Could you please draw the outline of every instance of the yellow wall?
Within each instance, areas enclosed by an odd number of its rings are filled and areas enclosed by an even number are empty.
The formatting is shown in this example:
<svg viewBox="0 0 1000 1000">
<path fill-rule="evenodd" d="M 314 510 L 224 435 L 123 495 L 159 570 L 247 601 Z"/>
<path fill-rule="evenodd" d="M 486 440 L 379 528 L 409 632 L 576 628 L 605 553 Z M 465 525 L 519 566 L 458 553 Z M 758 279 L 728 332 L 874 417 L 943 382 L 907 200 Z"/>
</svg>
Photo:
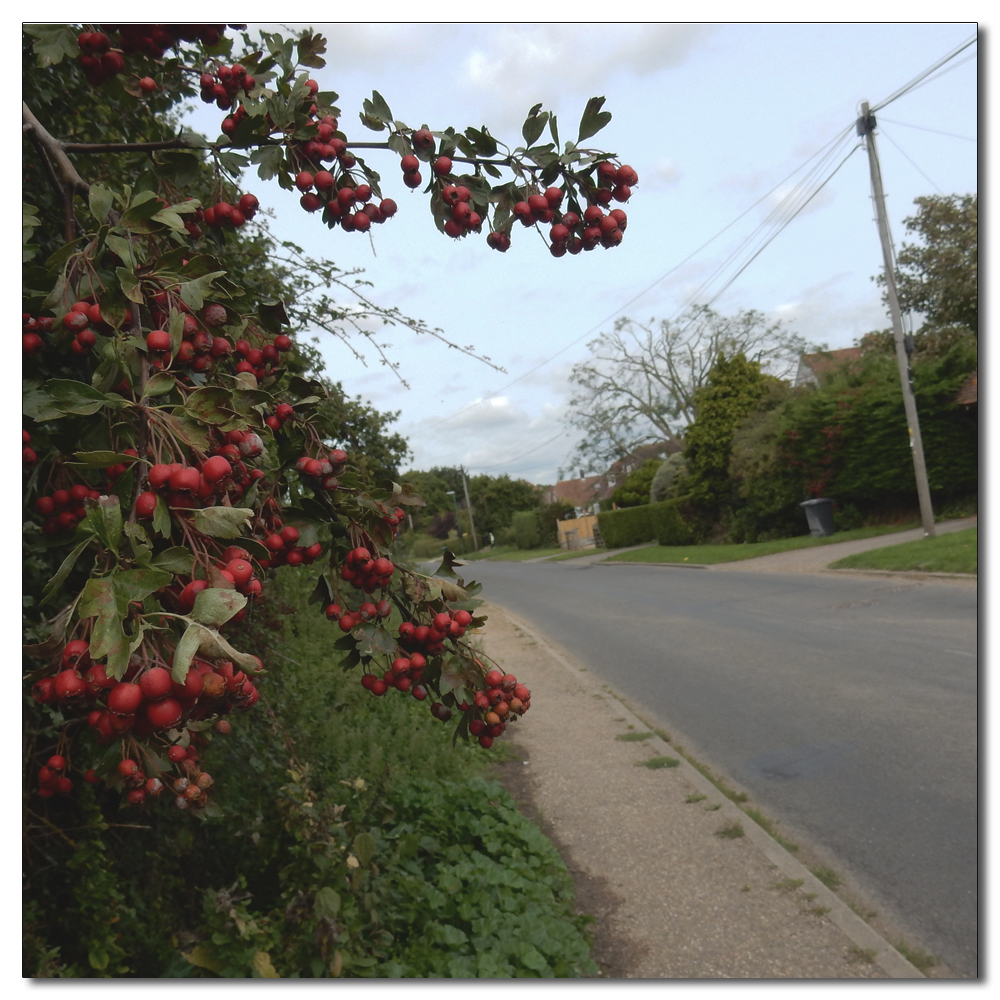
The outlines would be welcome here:
<svg viewBox="0 0 1000 1000">
<path fill-rule="evenodd" d="M 557 521 L 557 529 L 560 548 L 565 549 L 578 549 L 595 547 L 593 536 L 598 519 L 595 515 L 586 515 L 582 517 L 568 520 Z"/>
</svg>

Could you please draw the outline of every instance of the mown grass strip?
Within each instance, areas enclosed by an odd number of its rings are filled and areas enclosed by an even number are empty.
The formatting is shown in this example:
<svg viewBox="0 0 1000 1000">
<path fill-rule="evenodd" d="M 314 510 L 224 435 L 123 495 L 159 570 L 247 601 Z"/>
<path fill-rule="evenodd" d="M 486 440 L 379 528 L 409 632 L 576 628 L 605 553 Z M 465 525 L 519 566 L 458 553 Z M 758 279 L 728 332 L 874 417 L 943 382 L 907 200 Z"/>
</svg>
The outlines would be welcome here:
<svg viewBox="0 0 1000 1000">
<path fill-rule="evenodd" d="M 698 565 L 710 565 L 744 560 L 794 550 L 819 547 L 840 542 L 870 538 L 912 529 L 920 525 L 914 524 L 863 528 L 839 532 L 826 538 L 815 538 L 807 535 L 765 542 L 721 545 L 653 546 L 611 556 L 603 562 L 674 563 L 688 563 Z"/>
<path fill-rule="evenodd" d="M 916 571 L 977 574 L 978 570 L 978 529 L 974 527 L 963 530 L 879 549 L 854 554 L 831 564 L 831 568 L 859 568 L 898 571 Z"/>
</svg>

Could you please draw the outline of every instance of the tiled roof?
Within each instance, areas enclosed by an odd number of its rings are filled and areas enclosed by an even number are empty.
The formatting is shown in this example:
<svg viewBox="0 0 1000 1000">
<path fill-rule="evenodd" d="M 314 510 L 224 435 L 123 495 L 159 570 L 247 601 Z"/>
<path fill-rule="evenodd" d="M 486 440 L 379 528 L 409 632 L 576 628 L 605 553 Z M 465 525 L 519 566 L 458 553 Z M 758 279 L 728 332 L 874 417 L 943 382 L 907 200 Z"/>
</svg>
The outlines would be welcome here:
<svg viewBox="0 0 1000 1000">
<path fill-rule="evenodd" d="M 960 388 L 955 400 L 958 404 L 969 406 L 978 404 L 978 367 L 967 377 Z"/>
<path fill-rule="evenodd" d="M 798 370 L 795 379 L 795 384 L 800 385 L 810 382 L 817 382 L 820 375 L 828 373 L 847 363 L 861 359 L 863 351 L 861 347 L 852 347 L 831 351 L 818 352 L 801 356 Z"/>
</svg>

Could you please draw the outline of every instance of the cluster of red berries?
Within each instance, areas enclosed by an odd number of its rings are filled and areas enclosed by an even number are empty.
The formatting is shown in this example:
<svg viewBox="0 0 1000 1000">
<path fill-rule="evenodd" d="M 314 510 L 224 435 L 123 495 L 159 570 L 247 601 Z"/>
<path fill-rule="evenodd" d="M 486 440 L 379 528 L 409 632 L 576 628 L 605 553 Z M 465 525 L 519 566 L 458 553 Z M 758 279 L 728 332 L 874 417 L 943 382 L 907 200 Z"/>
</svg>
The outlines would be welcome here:
<svg viewBox="0 0 1000 1000">
<path fill-rule="evenodd" d="M 307 546 L 300 546 L 296 544 L 299 540 L 299 532 L 294 526 L 286 525 L 266 537 L 264 543 L 271 554 L 260 561 L 262 566 L 273 567 L 284 565 L 294 566 L 311 564 L 322 553 L 322 545 L 317 542 Z"/>
<path fill-rule="evenodd" d="M 38 795 L 42 798 L 51 798 L 54 794 L 67 795 L 72 791 L 73 783 L 71 779 L 64 774 L 67 766 L 67 760 L 61 755 L 52 755 L 38 771 Z"/>
<path fill-rule="evenodd" d="M 414 189 L 420 186 L 422 182 L 422 176 L 419 170 L 420 162 L 417 157 L 411 154 L 407 154 L 401 158 L 400 165 L 403 175 L 403 182 L 409 188 Z"/>
<path fill-rule="evenodd" d="M 453 238 L 460 238 L 471 231 L 481 232 L 482 218 L 471 206 L 471 191 L 463 185 L 448 184 L 443 187 L 441 193 L 442 200 L 451 210 L 451 215 L 444 225 L 444 233 Z M 451 161 L 446 157 L 440 157 L 435 165 L 442 160 L 447 160 L 449 167 Z"/>
<path fill-rule="evenodd" d="M 53 536 L 63 532 L 73 532 L 86 513 L 83 501 L 88 498 L 96 500 L 101 496 L 100 492 L 85 484 L 79 483 L 68 489 L 55 490 L 51 495 L 39 496 L 34 505 L 34 511 L 44 518 L 42 530 L 46 536 Z"/>
<path fill-rule="evenodd" d="M 265 424 L 274 432 L 278 432 L 287 423 L 295 419 L 295 412 L 293 406 L 286 402 L 277 404 L 274 413 L 265 418 Z"/>
<path fill-rule="evenodd" d="M 169 669 L 133 658 L 122 680 L 109 679 L 102 664 L 91 662 L 87 641 L 71 640 L 63 649 L 58 671 L 35 682 L 31 692 L 36 703 L 56 705 L 64 715 L 84 715 L 101 745 L 109 743 L 128 734 L 141 740 L 155 735 L 174 741 L 166 753 L 171 762 L 182 766 L 182 777 L 173 781 L 175 791 L 182 795 L 193 782 L 202 793 L 213 783 L 210 777 L 190 774 L 198 759 L 194 744 L 208 742 L 198 733 L 188 732 L 189 747 L 178 745 L 188 721 L 199 721 L 219 716 L 213 728 L 222 735 L 230 731 L 232 725 L 222 717 L 236 708 L 251 709 L 259 699 L 259 691 L 245 673 L 228 661 L 214 663 L 196 658 L 182 684 L 173 680 Z M 143 804 L 147 794 L 155 796 L 162 790 L 164 774 L 148 780 L 134 761 L 127 757 L 118 767 L 119 776 L 124 779 L 131 804 Z M 56 792 L 68 794 L 72 787 L 60 778 L 67 765 L 64 757 L 51 758 L 39 774 L 39 796 L 49 797 Z M 186 795 L 187 805 L 207 803 L 197 794 Z M 100 780 L 92 769 L 83 774 L 88 783 Z"/>
<path fill-rule="evenodd" d="M 499 670 L 494 668 L 487 672 L 484 679 L 487 686 L 485 691 L 477 691 L 474 699 L 475 707 L 482 712 L 481 718 L 473 719 L 469 724 L 469 733 L 478 738 L 480 745 L 488 749 L 492 744 L 494 739 L 502 734 L 513 717 L 523 716 L 530 706 L 530 692 L 524 685 L 519 683 L 513 674 L 504 674 Z"/>
<path fill-rule="evenodd" d="M 325 613 L 328 620 L 336 620 L 341 630 L 345 632 L 349 632 L 362 622 L 372 621 L 378 618 L 388 618 L 392 612 L 392 604 L 387 600 L 383 599 L 376 604 L 365 602 L 355 611 L 345 611 L 340 604 L 331 604 L 327 606 Z"/>
<path fill-rule="evenodd" d="M 383 199 L 377 204 L 371 201 L 373 192 L 369 184 L 363 183 L 355 185 L 351 176 L 345 172 L 338 181 L 330 171 L 323 169 L 316 171 L 302 170 L 295 176 L 295 186 L 303 193 L 299 203 L 304 210 L 311 213 L 322 208 L 324 221 L 331 225 L 338 223 L 347 232 L 366 232 L 372 224 L 380 224 L 395 215 L 398 207 L 393 199 Z"/>
<path fill-rule="evenodd" d="M 203 210 L 199 209 L 195 214 L 196 221 L 204 221 L 209 227 L 218 228 L 238 229 L 242 227 L 246 222 L 252 220 L 259 209 L 259 200 L 253 193 L 244 193 L 235 205 L 223 200 Z M 197 233 L 192 231 L 192 227 L 197 228 L 196 223 L 188 223 L 187 227 L 190 234 L 196 237 L 201 235 L 200 228 Z"/>
<path fill-rule="evenodd" d="M 208 72 L 202 73 L 200 78 L 201 96 L 202 101 L 209 104 L 214 102 L 222 110 L 229 109 L 240 91 L 249 94 L 255 86 L 255 79 L 247 73 L 245 67 L 238 63 L 231 66 L 222 65 L 217 68 L 214 75 Z"/>
<path fill-rule="evenodd" d="M 430 624 L 420 624 L 413 622 L 404 622 L 400 624 L 398 632 L 399 645 L 408 650 L 422 649 L 429 655 L 437 655 L 443 651 L 443 643 L 446 638 L 457 639 L 463 636 L 473 617 L 467 610 L 443 611 L 435 615 Z"/>
<path fill-rule="evenodd" d="M 24 355 L 33 355 L 43 351 L 45 344 L 40 334 L 50 332 L 55 322 L 54 317 L 35 317 L 25 312 L 22 316 L 23 333 L 22 338 L 22 347 Z"/>
<path fill-rule="evenodd" d="M 168 48 L 177 48 L 181 41 L 193 42 L 200 41 L 210 46 L 218 44 L 226 25 L 164 24 L 102 24 L 99 31 L 84 31 L 76 38 L 81 52 L 79 63 L 87 81 L 94 87 L 126 70 L 125 56 L 134 55 L 145 56 L 155 60 L 161 60 Z M 156 89 L 156 82 L 147 77 L 139 85 L 148 92 Z M 119 47 L 113 47 L 109 35 L 119 33 Z"/>
<path fill-rule="evenodd" d="M 370 594 L 376 590 L 388 587 L 396 567 L 391 561 L 383 556 L 374 558 L 367 548 L 360 546 L 350 551 L 340 574 L 344 581 L 351 584 L 358 589 Z"/>
<path fill-rule="evenodd" d="M 171 337 L 168 331 L 154 328 L 145 338 L 151 366 L 162 370 L 173 364 L 190 367 L 192 371 L 200 373 L 212 371 L 216 364 L 235 353 L 240 358 L 235 367 L 236 372 L 249 372 L 262 379 L 280 365 L 280 355 L 292 349 L 294 341 L 286 334 L 279 334 L 260 348 L 254 348 L 248 340 L 242 338 L 232 345 L 222 334 L 212 334 L 208 328 L 218 328 L 228 323 L 228 315 L 224 306 L 210 303 L 202 311 L 202 324 L 192 314 L 185 315 L 181 342 L 175 355 L 171 356 Z"/>
<path fill-rule="evenodd" d="M 405 693 L 409 692 L 419 701 L 425 700 L 428 693 L 426 688 L 420 682 L 428 660 L 418 652 L 404 657 L 397 657 L 393 660 L 389 669 L 385 671 L 382 677 L 372 673 L 367 673 L 361 677 L 361 684 L 374 695 L 380 697 L 384 695 L 390 687 Z"/>
<path fill-rule="evenodd" d="M 342 474 L 346 466 L 348 455 L 341 449 L 333 449 L 329 451 L 327 459 L 317 459 L 307 455 L 300 457 L 296 463 L 296 471 L 314 481 L 318 488 L 331 492 L 336 490 L 339 485 L 338 477 Z"/>
<path fill-rule="evenodd" d="M 614 209 L 606 215 L 599 206 L 591 205 L 585 211 L 582 219 L 574 213 L 565 213 L 558 223 L 554 224 L 550 231 L 550 253 L 557 258 L 568 252 L 572 254 L 592 250 L 599 244 L 607 250 L 622 243 L 623 234 L 627 226 L 627 215 L 622 209 Z"/>
<path fill-rule="evenodd" d="M 96 343 L 96 334 L 89 326 L 94 325 L 106 332 L 111 328 L 102 321 L 99 304 L 82 300 L 74 303 L 68 312 L 63 316 L 62 325 L 74 334 L 74 338 L 70 343 L 70 348 L 75 354 L 80 355 L 89 353 Z"/>
<path fill-rule="evenodd" d="M 226 497 L 231 501 L 239 500 L 255 480 L 263 478 L 264 472 L 258 469 L 248 470 L 242 460 L 244 456 L 240 446 L 246 444 L 246 432 L 234 431 L 227 434 L 243 436 L 239 444 L 229 443 L 217 445 L 217 452 L 202 463 L 200 469 L 178 463 L 158 463 L 149 468 L 146 475 L 150 489 L 140 494 L 136 501 L 135 509 L 137 518 L 146 519 L 153 517 L 157 506 L 158 495 L 162 494 L 169 507 L 187 509 L 214 505 L 219 498 Z M 248 449 L 247 458 L 258 457 L 262 450 L 262 443 L 259 437 L 251 432 L 250 437 L 256 439 Z"/>
</svg>

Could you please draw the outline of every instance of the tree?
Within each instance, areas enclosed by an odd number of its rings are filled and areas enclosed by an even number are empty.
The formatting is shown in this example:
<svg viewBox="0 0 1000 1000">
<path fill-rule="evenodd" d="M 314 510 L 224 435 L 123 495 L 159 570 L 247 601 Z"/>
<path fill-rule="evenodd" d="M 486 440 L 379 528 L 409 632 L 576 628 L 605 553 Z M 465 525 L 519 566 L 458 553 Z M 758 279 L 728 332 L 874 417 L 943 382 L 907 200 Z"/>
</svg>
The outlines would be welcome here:
<svg viewBox="0 0 1000 1000">
<path fill-rule="evenodd" d="M 639 467 L 632 471 L 621 485 L 617 487 L 611 497 L 612 502 L 621 508 L 643 505 L 649 503 L 650 499 L 652 483 L 657 471 L 662 463 L 659 459 L 646 459 Z"/>
<path fill-rule="evenodd" d="M 587 104 L 576 139 L 559 150 L 555 119 L 535 106 L 522 128 L 525 145 L 503 151 L 486 129 L 432 131 L 397 122 L 379 93 L 363 103 L 362 124 L 389 137 L 382 143 L 352 143 L 341 128 L 334 94 L 320 92 L 307 70 L 324 66 L 322 36 L 228 35 L 224 25 L 32 25 L 24 47 L 33 57 L 24 108 L 25 168 L 23 321 L 26 560 L 35 575 L 26 615 L 27 690 L 60 749 L 34 775 L 41 800 L 69 794 L 83 759 L 95 761 L 86 777 L 141 808 L 172 784 L 179 808 L 210 816 L 209 784 L 194 764 L 232 707 L 251 708 L 259 698 L 260 658 L 237 647 L 248 642 L 242 623 L 278 566 L 324 565 L 312 599 L 339 625 L 344 667 L 366 667 L 364 685 L 377 696 L 390 686 L 379 672 L 395 661 L 409 665 L 388 675 L 393 686 L 433 705 L 436 719 L 457 718 L 459 735 L 487 747 L 527 705 L 527 693 L 494 723 L 474 695 L 498 684 L 462 635 L 483 623 L 478 601 L 444 562 L 437 581 L 393 565 L 388 556 L 405 508 L 423 504 L 415 489 L 388 479 L 406 453 L 405 441 L 383 432 L 387 420 L 316 376 L 295 333 L 299 323 L 349 339 L 357 313 L 333 307 L 327 288 L 356 286 L 350 273 L 250 226 L 260 203 L 240 185 L 245 167 L 302 193 L 301 207 L 344 233 L 365 232 L 395 215 L 395 202 L 381 196 L 380 176 L 355 153 L 381 149 L 399 157 L 406 187 L 426 186 L 433 218 L 446 235 L 459 239 L 489 225 L 488 245 L 506 251 L 513 223 L 549 225 L 553 256 L 620 244 L 625 213 L 601 207 L 628 200 L 636 173 L 607 153 L 581 146 L 611 119 L 598 97 Z M 176 127 L 176 108 L 198 92 L 223 112 L 220 138 L 212 142 Z M 410 323 L 393 310 L 378 310 L 355 289 L 362 313 Z M 394 612 L 404 619 L 395 635 L 387 625 Z M 537 143 L 547 125 L 555 142 Z M 95 746 L 112 747 L 98 761 Z"/>
<path fill-rule="evenodd" d="M 740 352 L 778 378 L 792 374 L 802 353 L 823 348 L 819 345 L 808 345 L 800 336 L 786 331 L 781 322 L 771 322 L 756 310 L 743 310 L 728 318 L 704 306 L 693 308 L 677 321 L 663 320 L 642 324 L 624 317 L 616 321 L 613 331 L 602 334 L 588 345 L 592 358 L 573 367 L 571 382 L 578 388 L 570 402 L 569 422 L 587 435 L 579 448 L 580 462 L 588 469 L 604 468 L 642 444 L 663 440 L 681 443 L 687 426 L 697 418 L 696 392 L 703 386 L 720 353 L 728 358 Z"/>
<path fill-rule="evenodd" d="M 904 220 L 907 232 L 920 241 L 903 243 L 897 256 L 897 283 L 901 309 L 924 314 L 922 332 L 931 333 L 958 326 L 978 336 L 978 195 L 946 195 L 915 198 L 918 212 Z M 878 283 L 885 285 L 884 276 L 878 276 Z"/>
<path fill-rule="evenodd" d="M 495 476 L 484 474 L 468 479 L 469 496 L 474 512 L 477 529 L 483 538 L 490 532 L 495 533 L 511 526 L 516 512 L 536 509 L 540 505 L 541 494 L 533 485 L 522 480 L 513 480 L 506 474 Z"/>
<path fill-rule="evenodd" d="M 772 377 L 763 373 L 759 362 L 748 360 L 742 352 L 728 358 L 720 354 L 708 375 L 706 384 L 697 390 L 694 399 L 698 416 L 687 430 L 684 456 L 688 471 L 682 484 L 689 506 L 696 510 L 704 528 L 716 520 L 732 491 L 729 468 L 733 437 L 738 426 L 754 409 L 765 394 Z"/>
<path fill-rule="evenodd" d="M 657 503 L 674 496 L 678 478 L 682 476 L 686 469 L 682 452 L 676 452 L 660 464 L 654 475 L 650 487 L 650 502 Z"/>
</svg>

